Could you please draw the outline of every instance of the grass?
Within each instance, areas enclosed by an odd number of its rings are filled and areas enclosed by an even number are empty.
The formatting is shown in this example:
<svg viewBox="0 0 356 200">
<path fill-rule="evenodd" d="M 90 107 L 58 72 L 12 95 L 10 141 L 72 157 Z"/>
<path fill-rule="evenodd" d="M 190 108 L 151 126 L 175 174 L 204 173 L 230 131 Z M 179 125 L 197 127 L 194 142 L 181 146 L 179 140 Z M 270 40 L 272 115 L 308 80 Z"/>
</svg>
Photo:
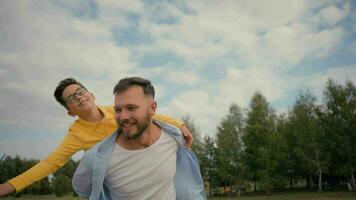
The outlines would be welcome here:
<svg viewBox="0 0 356 200">
<path fill-rule="evenodd" d="M 61 197 L 57 197 L 54 195 L 23 195 L 20 197 L 15 197 L 11 196 L 11 197 L 4 198 L 4 200 L 84 200 L 83 198 L 68 196 Z M 0 198 L 1 200 L 1 196 Z"/>
<path fill-rule="evenodd" d="M 214 197 L 208 199 L 210 200 L 353 200 L 351 199 L 356 200 L 356 192 L 324 192 L 320 193 L 316 192 L 286 192 L 282 193 L 272 193 L 271 195 L 253 194 L 243 195 L 239 197 Z"/>
<path fill-rule="evenodd" d="M 285 192 L 281 193 L 274 193 L 270 195 L 256 194 L 245 194 L 239 197 L 213 197 L 207 199 L 211 200 L 356 200 L 356 192 L 324 192 L 320 193 L 314 192 Z M 12 197 L 2 198 L 5 200 L 83 200 L 82 198 L 69 196 L 61 197 L 56 197 L 53 195 L 41 195 L 37 196 L 33 195 L 24 195 L 20 198 L 16 197 Z"/>
</svg>

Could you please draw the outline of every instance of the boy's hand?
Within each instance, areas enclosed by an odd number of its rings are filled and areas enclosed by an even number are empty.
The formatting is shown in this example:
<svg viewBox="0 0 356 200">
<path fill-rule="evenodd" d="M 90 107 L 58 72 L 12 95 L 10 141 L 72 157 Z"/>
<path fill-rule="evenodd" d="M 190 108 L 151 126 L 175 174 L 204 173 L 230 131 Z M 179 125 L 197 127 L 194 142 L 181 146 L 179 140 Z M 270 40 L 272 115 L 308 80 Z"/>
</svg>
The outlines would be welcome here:
<svg viewBox="0 0 356 200">
<path fill-rule="evenodd" d="M 6 182 L 7 183 L 0 184 L 0 197 L 3 196 L 8 195 L 6 194 L 10 194 L 16 191 L 15 190 L 15 189 L 10 183 Z"/>
<path fill-rule="evenodd" d="M 183 125 L 181 128 L 181 130 L 183 134 L 185 142 L 185 146 L 188 148 L 190 148 L 192 144 L 193 140 L 193 136 L 187 127 L 188 126 Z"/>
</svg>

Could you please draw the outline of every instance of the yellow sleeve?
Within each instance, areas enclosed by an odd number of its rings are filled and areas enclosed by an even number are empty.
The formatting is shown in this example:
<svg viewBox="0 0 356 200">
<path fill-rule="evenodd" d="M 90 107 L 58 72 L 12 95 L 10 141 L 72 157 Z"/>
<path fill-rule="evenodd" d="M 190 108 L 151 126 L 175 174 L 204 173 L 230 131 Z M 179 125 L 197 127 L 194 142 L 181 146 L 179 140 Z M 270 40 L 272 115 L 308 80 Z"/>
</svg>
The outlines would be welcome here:
<svg viewBox="0 0 356 200">
<path fill-rule="evenodd" d="M 64 140 L 59 147 L 44 160 L 40 162 L 25 172 L 10 180 L 8 182 L 15 188 L 16 192 L 19 192 L 28 186 L 35 182 L 40 180 L 45 177 L 53 173 L 63 166 L 71 157 L 75 153 L 81 150 L 82 148 L 80 144 L 80 140 L 74 135 L 69 132 Z"/>
<path fill-rule="evenodd" d="M 181 128 L 184 124 L 182 121 L 172 118 L 168 116 L 159 114 L 155 114 L 153 117 L 153 119 L 160 121 L 162 121 L 173 125 L 179 128 L 180 130 Z"/>
</svg>

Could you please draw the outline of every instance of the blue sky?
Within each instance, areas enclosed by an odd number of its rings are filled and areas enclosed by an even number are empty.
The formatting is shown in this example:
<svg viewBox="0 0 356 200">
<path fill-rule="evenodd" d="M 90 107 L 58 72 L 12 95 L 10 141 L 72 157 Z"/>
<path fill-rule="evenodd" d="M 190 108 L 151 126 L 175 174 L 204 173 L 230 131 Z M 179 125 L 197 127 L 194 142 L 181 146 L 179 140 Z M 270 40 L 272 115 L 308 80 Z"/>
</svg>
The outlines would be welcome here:
<svg viewBox="0 0 356 200">
<path fill-rule="evenodd" d="M 0 151 L 12 155 L 18 154 L 23 157 L 42 159 L 60 143 L 73 119 L 67 115 L 65 110 L 53 99 L 53 91 L 59 81 L 67 77 L 76 77 L 95 94 L 98 104 L 107 105 L 113 104 L 112 88 L 120 78 L 134 75 L 145 77 L 153 82 L 157 90 L 158 112 L 178 118 L 189 114 L 203 134 L 215 135 L 217 123 L 226 115 L 230 104 L 235 103 L 246 109 L 253 93 L 259 89 L 277 112 L 286 112 L 291 108 L 300 91 L 309 90 L 321 100 L 323 88 L 328 78 L 332 78 L 340 83 L 350 80 L 356 83 L 356 1 L 322 0 L 315 1 L 301 0 L 271 0 L 267 1 L 251 0 L 195 1 L 171 0 L 165 1 L 151 0 L 65 1 L 60 0 L 46 1 L 18 1 L 6 0 L 1 2 L 0 15 Z"/>
</svg>

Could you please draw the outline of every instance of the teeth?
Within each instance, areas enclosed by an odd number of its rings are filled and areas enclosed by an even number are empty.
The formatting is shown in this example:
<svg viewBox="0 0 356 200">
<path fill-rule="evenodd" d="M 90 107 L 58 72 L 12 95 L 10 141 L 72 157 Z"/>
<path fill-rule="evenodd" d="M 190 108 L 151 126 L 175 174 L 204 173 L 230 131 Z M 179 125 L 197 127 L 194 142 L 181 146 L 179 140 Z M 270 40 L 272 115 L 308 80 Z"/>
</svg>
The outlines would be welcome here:
<svg viewBox="0 0 356 200">
<path fill-rule="evenodd" d="M 135 123 L 124 122 L 119 124 L 121 125 L 121 126 L 125 128 L 129 127 L 134 125 Z"/>
</svg>

